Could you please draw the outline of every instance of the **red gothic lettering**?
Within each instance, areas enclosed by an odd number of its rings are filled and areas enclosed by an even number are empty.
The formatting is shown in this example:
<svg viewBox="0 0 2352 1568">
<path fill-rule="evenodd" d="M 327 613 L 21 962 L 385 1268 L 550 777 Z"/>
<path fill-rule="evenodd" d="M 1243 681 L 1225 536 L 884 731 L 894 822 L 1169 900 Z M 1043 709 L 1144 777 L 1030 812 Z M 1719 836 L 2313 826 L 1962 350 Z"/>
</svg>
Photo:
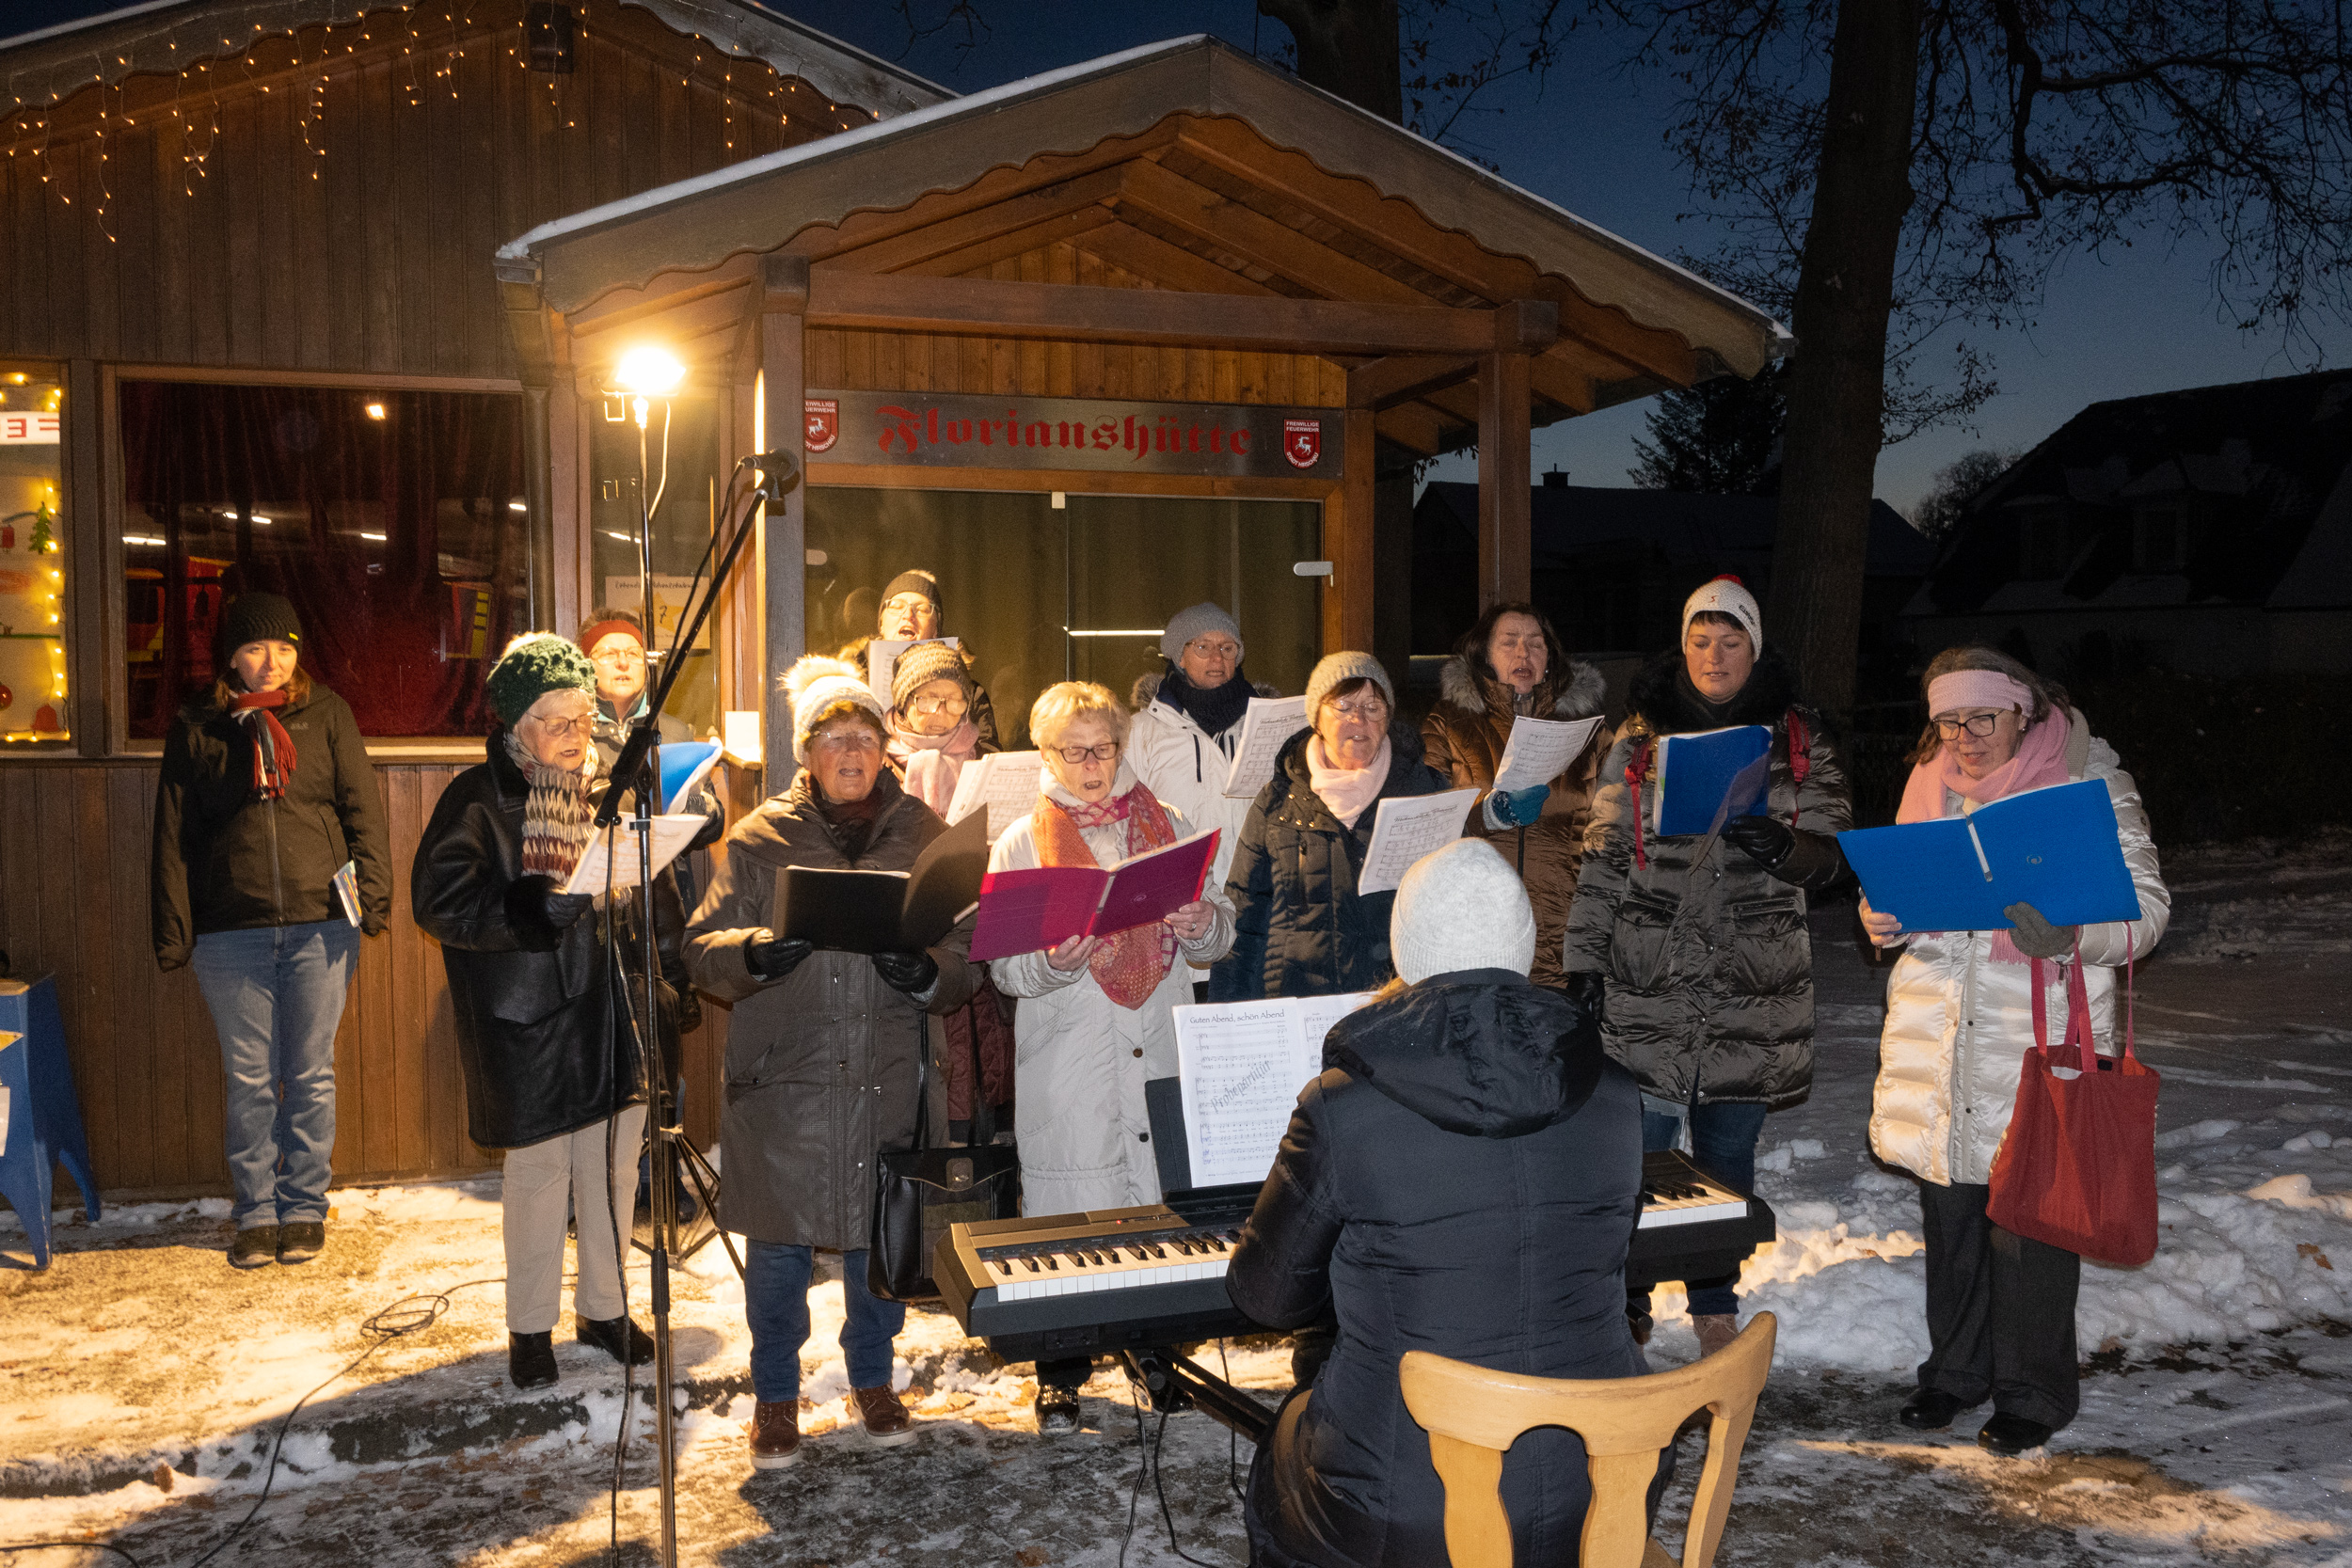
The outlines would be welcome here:
<svg viewBox="0 0 2352 1568">
<path fill-rule="evenodd" d="M 912 411 L 897 405 L 885 404 L 877 409 L 878 417 L 892 422 L 884 425 L 877 445 L 885 452 L 892 450 L 894 438 L 903 442 L 905 451 L 911 456 L 916 450 L 917 428 L 915 422 L 917 416 Z M 936 413 L 933 409 L 932 418 L 935 423 Z"/>
</svg>

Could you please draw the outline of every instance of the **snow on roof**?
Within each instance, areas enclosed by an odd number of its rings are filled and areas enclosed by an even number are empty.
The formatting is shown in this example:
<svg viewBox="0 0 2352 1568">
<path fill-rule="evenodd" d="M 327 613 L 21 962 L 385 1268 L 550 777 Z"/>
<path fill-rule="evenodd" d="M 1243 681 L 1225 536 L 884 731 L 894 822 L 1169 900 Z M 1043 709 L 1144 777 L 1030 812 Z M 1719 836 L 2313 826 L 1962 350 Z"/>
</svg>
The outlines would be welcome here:
<svg viewBox="0 0 2352 1568">
<path fill-rule="evenodd" d="M 1045 95 L 1076 83 L 1194 50 L 1216 49 L 1360 119 L 1381 135 L 1401 139 L 1446 161 L 1462 179 L 1535 209 L 1550 221 L 1714 297 L 1745 316 L 1764 321 L 1772 344 L 1784 353 L 1795 342 L 1788 329 L 1740 296 L 1491 172 L 1465 157 L 1357 105 L 1279 72 L 1206 34 L 1194 34 L 1141 46 L 1009 82 L 997 87 L 616 200 L 538 226 L 499 249 L 500 261 L 525 261 L 550 242 L 631 217 L 689 198 L 759 180 L 787 169 L 849 154 L 870 144 L 950 121 L 979 120 L 1010 104 Z"/>
</svg>

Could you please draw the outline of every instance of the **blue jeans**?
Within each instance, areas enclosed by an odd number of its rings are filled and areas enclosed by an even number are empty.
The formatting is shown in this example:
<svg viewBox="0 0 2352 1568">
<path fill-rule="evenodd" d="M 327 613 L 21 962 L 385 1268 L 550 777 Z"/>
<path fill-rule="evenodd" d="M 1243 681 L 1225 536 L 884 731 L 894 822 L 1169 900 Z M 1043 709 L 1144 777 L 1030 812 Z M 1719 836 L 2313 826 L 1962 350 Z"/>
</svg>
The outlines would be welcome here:
<svg viewBox="0 0 2352 1568">
<path fill-rule="evenodd" d="M 746 1315 L 753 1338 L 750 1367 L 755 1399 L 762 1403 L 792 1402 L 800 1397 L 800 1353 L 812 1329 L 806 1298 L 815 1264 L 813 1247 L 752 1240 L 746 1243 Z M 885 1386 L 891 1381 L 894 1338 L 905 1324 L 906 1306 L 873 1296 L 866 1288 L 866 1250 L 843 1253 L 846 1318 L 839 1340 L 846 1356 L 849 1378 L 853 1388 Z"/>
<path fill-rule="evenodd" d="M 1695 1103 L 1687 1107 L 1691 1136 L 1691 1159 L 1702 1169 L 1745 1193 L 1754 1190 L 1756 1148 L 1768 1108 L 1760 1102 L 1718 1101 Z M 1736 1275 L 1719 1280 L 1685 1281 L 1692 1316 L 1737 1314 Z M 1644 1149 L 1663 1150 L 1675 1148 L 1684 1118 L 1645 1109 L 1643 1114 Z"/>
<path fill-rule="evenodd" d="M 223 1055 L 227 1087 L 226 1145 L 235 1196 L 231 1216 L 236 1228 L 324 1221 L 335 1133 L 334 1041 L 354 973 L 361 933 L 342 919 L 324 922 L 206 933 L 197 939 L 191 963 L 214 1021 Z"/>
</svg>

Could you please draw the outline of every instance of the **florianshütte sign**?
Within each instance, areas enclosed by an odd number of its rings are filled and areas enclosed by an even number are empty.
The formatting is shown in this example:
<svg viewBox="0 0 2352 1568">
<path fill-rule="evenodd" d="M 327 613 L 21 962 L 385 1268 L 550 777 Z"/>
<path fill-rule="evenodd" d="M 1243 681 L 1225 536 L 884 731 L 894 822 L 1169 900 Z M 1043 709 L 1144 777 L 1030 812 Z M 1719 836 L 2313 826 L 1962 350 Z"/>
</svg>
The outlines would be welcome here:
<svg viewBox="0 0 2352 1568">
<path fill-rule="evenodd" d="M 1332 409 L 895 392 L 819 390 L 806 397 L 805 450 L 813 463 L 914 467 L 1112 470 L 1189 475 L 1339 478 L 1343 456 L 1341 412 Z"/>
</svg>

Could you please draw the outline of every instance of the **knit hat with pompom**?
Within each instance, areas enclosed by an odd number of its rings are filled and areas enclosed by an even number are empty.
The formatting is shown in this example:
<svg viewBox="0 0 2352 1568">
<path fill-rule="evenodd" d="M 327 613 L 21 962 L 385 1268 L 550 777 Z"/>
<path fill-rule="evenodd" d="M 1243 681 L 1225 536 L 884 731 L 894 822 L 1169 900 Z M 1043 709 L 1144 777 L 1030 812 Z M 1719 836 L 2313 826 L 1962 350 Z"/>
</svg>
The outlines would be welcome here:
<svg viewBox="0 0 2352 1568">
<path fill-rule="evenodd" d="M 883 706 L 855 667 L 841 659 L 810 654 L 797 660 L 781 681 L 793 705 L 793 756 L 796 763 L 805 764 L 809 738 L 825 713 L 846 702 L 871 714 L 878 734 L 888 734 Z"/>
</svg>

